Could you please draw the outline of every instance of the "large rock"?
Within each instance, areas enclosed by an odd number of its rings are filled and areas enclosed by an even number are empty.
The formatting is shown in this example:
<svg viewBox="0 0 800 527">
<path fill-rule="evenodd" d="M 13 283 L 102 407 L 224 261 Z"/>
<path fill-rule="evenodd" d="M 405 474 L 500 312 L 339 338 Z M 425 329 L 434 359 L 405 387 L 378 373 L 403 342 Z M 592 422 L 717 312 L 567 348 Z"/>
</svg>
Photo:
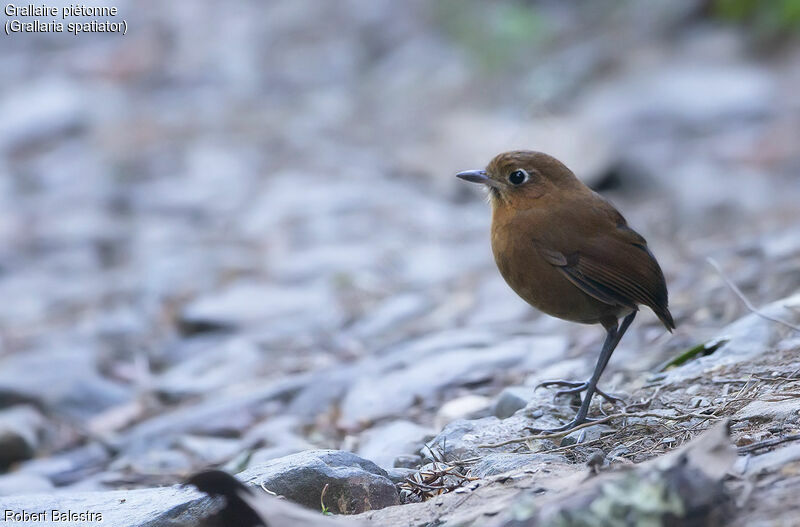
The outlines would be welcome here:
<svg viewBox="0 0 800 527">
<path fill-rule="evenodd" d="M 322 492 L 326 484 L 328 485 L 324 500 L 325 506 L 334 513 L 353 514 L 399 504 L 399 494 L 386 472 L 374 463 L 349 452 L 332 450 L 311 450 L 272 460 L 263 465 L 250 468 L 238 475 L 239 478 L 255 486 L 261 486 L 290 500 L 313 509 L 320 509 Z"/>
</svg>

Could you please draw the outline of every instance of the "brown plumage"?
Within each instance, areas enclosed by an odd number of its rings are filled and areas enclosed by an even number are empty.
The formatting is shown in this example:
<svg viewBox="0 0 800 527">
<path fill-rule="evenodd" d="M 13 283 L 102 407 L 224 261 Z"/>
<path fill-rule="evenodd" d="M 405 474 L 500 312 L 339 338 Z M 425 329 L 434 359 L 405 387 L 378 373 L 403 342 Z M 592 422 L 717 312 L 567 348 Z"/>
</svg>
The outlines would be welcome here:
<svg viewBox="0 0 800 527">
<path fill-rule="evenodd" d="M 514 151 L 497 155 L 485 169 L 458 173 L 458 177 L 488 186 L 492 209 L 491 243 L 496 263 L 504 279 L 517 294 L 540 311 L 559 318 L 587 324 L 600 323 L 607 329 L 607 338 L 592 379 L 584 383 L 560 381 L 543 384 L 569 386 L 571 390 L 562 390 L 559 394 L 587 391 L 576 419 L 563 428 L 573 427 L 584 421 L 597 380 L 640 305 L 650 307 L 670 332 L 676 326 L 668 309 L 667 290 L 663 274 L 644 238 L 629 227 L 625 219 L 609 202 L 586 186 L 563 164 L 547 154 L 530 151 Z"/>
</svg>

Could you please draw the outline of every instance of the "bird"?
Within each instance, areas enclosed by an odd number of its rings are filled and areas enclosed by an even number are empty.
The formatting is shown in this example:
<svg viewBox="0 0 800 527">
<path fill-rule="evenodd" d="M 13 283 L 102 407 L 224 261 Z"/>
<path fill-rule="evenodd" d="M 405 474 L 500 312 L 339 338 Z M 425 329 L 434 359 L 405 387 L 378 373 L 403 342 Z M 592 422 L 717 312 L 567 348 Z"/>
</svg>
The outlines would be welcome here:
<svg viewBox="0 0 800 527">
<path fill-rule="evenodd" d="M 669 332 L 673 331 L 675 324 L 668 307 L 668 293 L 663 272 L 644 237 L 631 228 L 620 212 L 606 199 L 588 187 L 564 164 L 548 154 L 525 149 L 497 154 L 484 169 L 463 171 L 455 175 L 462 180 L 483 185 L 487 188 L 491 210 L 491 247 L 498 270 L 511 289 L 526 302 L 543 313 L 577 323 L 602 325 L 606 332 L 605 340 L 591 377 L 583 382 L 556 380 L 543 382 L 538 387 L 565 386 L 555 396 L 584 393 L 578 411 L 573 420 L 559 427 L 542 431 L 557 432 L 570 430 L 588 421 L 589 406 L 595 393 L 613 402 L 617 399 L 598 389 L 597 384 L 616 347 L 633 321 L 641 304 L 651 309 Z"/>
<path fill-rule="evenodd" d="M 356 527 L 365 525 L 360 521 L 341 516 L 327 516 L 319 512 L 310 510 L 260 491 L 254 492 L 235 477 L 221 470 L 209 469 L 195 473 L 184 481 L 183 486 L 193 486 L 212 497 L 223 497 L 225 504 L 211 519 L 213 525 L 220 524 L 226 527 L 293 527 L 297 526 L 320 527 Z"/>
</svg>

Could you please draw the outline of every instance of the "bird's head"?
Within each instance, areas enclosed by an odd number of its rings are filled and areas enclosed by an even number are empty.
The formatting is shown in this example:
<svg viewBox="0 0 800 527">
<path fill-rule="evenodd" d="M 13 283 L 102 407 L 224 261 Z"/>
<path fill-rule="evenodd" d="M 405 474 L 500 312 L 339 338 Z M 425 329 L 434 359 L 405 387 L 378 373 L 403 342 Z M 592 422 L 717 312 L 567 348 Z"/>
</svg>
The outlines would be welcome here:
<svg viewBox="0 0 800 527">
<path fill-rule="evenodd" d="M 464 180 L 485 185 L 488 189 L 491 202 L 495 206 L 509 205 L 518 208 L 535 207 L 536 201 L 548 195 L 552 197 L 560 191 L 581 186 L 580 182 L 564 164 L 551 156 L 540 152 L 523 150 L 502 153 L 494 157 L 485 169 L 460 172 L 456 176 Z"/>
</svg>

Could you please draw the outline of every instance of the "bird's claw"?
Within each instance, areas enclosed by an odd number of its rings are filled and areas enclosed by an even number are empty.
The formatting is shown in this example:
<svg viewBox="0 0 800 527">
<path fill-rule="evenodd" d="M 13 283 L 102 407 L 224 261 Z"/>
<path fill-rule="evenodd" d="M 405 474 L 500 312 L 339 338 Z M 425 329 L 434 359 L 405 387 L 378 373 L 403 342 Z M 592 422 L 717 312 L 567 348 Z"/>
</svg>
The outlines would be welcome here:
<svg viewBox="0 0 800 527">
<path fill-rule="evenodd" d="M 569 388 L 564 390 L 560 390 L 555 393 L 553 398 L 554 400 L 561 396 L 566 395 L 579 394 L 588 389 L 588 382 L 583 382 L 560 380 L 555 380 L 551 381 L 545 381 L 537 385 L 535 389 L 543 387 L 558 386 L 563 386 Z M 620 402 L 622 402 L 622 399 L 606 393 L 595 387 L 595 392 L 609 402 L 613 404 Z"/>
<path fill-rule="evenodd" d="M 556 380 L 544 381 L 535 386 L 536 391 L 540 388 L 547 388 L 551 386 L 564 386 L 573 388 L 585 386 L 588 384 L 586 382 L 574 381 L 560 380 Z"/>
<path fill-rule="evenodd" d="M 568 431 L 576 427 L 585 423 L 589 423 L 597 421 L 599 419 L 585 417 L 582 419 L 574 419 L 568 423 L 559 427 L 554 428 L 550 429 L 544 429 L 529 427 L 531 428 L 527 428 L 534 433 L 541 434 L 551 434 Z"/>
</svg>

